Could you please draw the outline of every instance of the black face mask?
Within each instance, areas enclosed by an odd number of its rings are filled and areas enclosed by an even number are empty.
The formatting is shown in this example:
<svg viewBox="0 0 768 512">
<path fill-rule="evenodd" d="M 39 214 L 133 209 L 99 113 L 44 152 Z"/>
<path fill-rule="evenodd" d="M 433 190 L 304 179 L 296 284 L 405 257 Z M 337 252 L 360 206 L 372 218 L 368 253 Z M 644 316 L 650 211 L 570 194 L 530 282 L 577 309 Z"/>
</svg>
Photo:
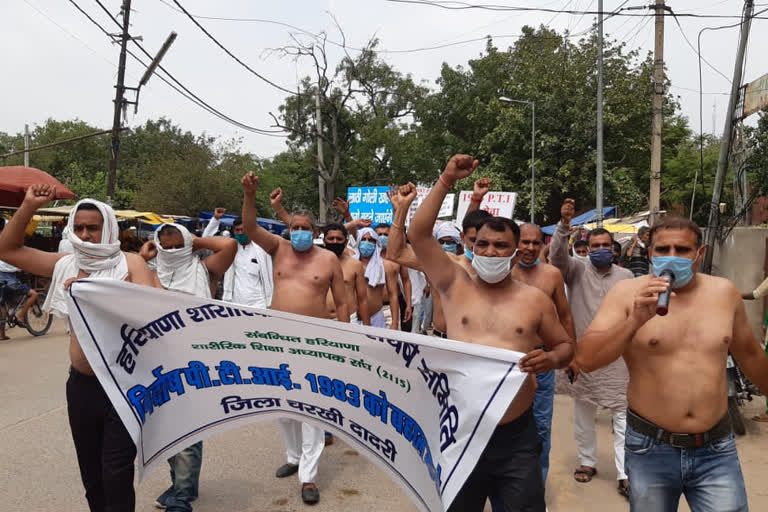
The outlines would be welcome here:
<svg viewBox="0 0 768 512">
<path fill-rule="evenodd" d="M 324 245 L 325 249 L 329 250 L 334 253 L 339 258 L 343 253 L 346 247 L 346 243 L 325 243 Z"/>
</svg>

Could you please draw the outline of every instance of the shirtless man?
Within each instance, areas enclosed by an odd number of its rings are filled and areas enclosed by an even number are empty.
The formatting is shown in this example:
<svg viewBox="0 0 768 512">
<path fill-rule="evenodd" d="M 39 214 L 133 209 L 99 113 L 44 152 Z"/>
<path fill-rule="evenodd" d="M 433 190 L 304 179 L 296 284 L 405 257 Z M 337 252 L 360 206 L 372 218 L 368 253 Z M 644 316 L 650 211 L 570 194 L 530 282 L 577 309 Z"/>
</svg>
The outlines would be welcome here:
<svg viewBox="0 0 768 512">
<path fill-rule="evenodd" d="M 250 240 L 260 246 L 273 258 L 274 288 L 271 309 L 320 318 L 327 318 L 326 297 L 330 289 L 336 306 L 336 316 L 339 321 L 349 322 L 349 315 L 345 292 L 343 274 L 338 258 L 331 252 L 313 245 L 316 227 L 310 212 L 295 212 L 289 223 L 290 241 L 266 231 L 258 225 L 254 202 L 259 179 L 251 172 L 242 177 L 241 183 L 244 193 L 242 216 L 245 232 Z M 299 478 L 302 483 L 302 500 L 310 504 L 319 502 L 319 491 L 315 483 L 318 461 L 323 448 L 324 438 L 323 430 L 294 420 L 280 420 L 281 429 L 286 446 L 288 462 L 277 470 L 276 477 L 286 477 L 299 472 Z"/>
<path fill-rule="evenodd" d="M 397 273 L 387 273 L 381 254 L 381 249 L 378 242 L 379 238 L 375 231 L 370 228 L 362 228 L 357 231 L 358 252 L 356 257 L 363 266 L 367 287 L 369 318 L 372 326 L 397 330 L 399 326 L 399 309 Z M 392 314 L 389 327 L 387 326 L 383 310 L 385 296 L 389 300 Z"/>
<path fill-rule="evenodd" d="M 632 483 L 630 499 L 632 512 L 676 512 L 680 495 L 684 494 L 692 512 L 746 512 L 748 508 L 745 487 L 727 409 L 726 360 L 729 350 L 746 374 L 764 393 L 768 393 L 768 361 L 749 325 L 739 291 L 727 280 L 697 272 L 706 249 L 702 244 L 702 233 L 696 224 L 684 218 L 666 217 L 651 228 L 649 249 L 655 274 L 619 282 L 611 289 L 593 321 L 580 340 L 575 361 L 584 371 L 593 371 L 623 356 L 630 373 L 626 438 L 626 469 Z M 667 316 L 656 316 L 657 296 L 671 286 L 673 291 Z M 671 283 L 659 275 L 669 269 L 675 276 Z"/>
<path fill-rule="evenodd" d="M 406 268 L 395 261 L 390 260 L 387 255 L 388 243 L 388 239 L 390 232 L 390 226 L 386 224 L 381 223 L 375 226 L 375 231 L 379 238 L 379 245 L 381 248 L 381 255 L 384 265 L 387 279 L 398 283 L 398 326 L 401 319 L 404 324 L 410 322 L 412 315 L 412 287 L 408 273 Z M 384 310 L 385 318 L 394 314 L 391 301 L 388 305 L 391 311 L 387 312 L 387 306 L 385 305 Z M 399 315 L 400 308 L 403 308 L 403 316 Z M 400 296 L 404 299 L 402 303 L 400 300 Z"/>
<path fill-rule="evenodd" d="M 365 270 L 361 262 L 346 252 L 348 232 L 344 225 L 332 223 L 327 225 L 323 228 L 324 236 L 324 248 L 329 250 L 337 256 L 342 267 L 346 296 L 346 302 L 350 310 L 350 321 L 357 323 L 358 316 L 363 325 L 371 325 L 368 304 L 368 294 L 364 274 Z M 327 304 L 330 318 L 336 319 L 336 305 L 330 290 L 327 299 Z"/>
<path fill-rule="evenodd" d="M 525 224 L 520 227 L 520 238 L 517 249 L 517 261 L 511 272 L 512 278 L 542 290 L 555 304 L 560 323 L 571 338 L 576 339 L 573 319 L 565 292 L 565 285 L 561 272 L 554 266 L 541 261 L 540 254 L 543 243 L 543 234 L 536 224 Z M 537 374 L 538 388 L 534 402 L 534 414 L 539 435 L 542 440 L 541 462 L 543 479 L 546 484 L 549 462 L 549 454 L 551 443 L 551 429 L 555 383 L 554 371 Z"/>
<path fill-rule="evenodd" d="M 24 246 L 24 231 L 36 210 L 55 198 L 55 188 L 41 183 L 28 188 L 23 202 L 0 236 L 0 259 L 33 274 L 53 277 L 45 307 L 57 316 L 68 318 L 66 289 L 74 280 L 91 276 L 124 280 L 152 287 L 154 282 L 146 263 L 138 254 L 122 253 L 120 249 L 118 224 L 114 212 L 108 205 L 87 198 L 79 202 L 70 214 L 67 231 L 74 250 L 73 254 L 44 252 Z M 135 509 L 135 494 L 133 489 L 135 445 L 120 419 L 86 359 L 74 331 L 70 331 L 69 353 L 71 362 L 70 374 L 66 387 L 68 416 L 87 501 L 92 512 L 112 511 L 131 512 Z"/>
<path fill-rule="evenodd" d="M 539 289 L 514 280 L 510 274 L 510 262 L 518 244 L 519 230 L 513 221 L 498 217 L 488 218 L 478 231 L 472 263 L 477 273 L 473 276 L 461 266 L 455 264 L 432 235 L 432 229 L 444 198 L 455 182 L 472 174 L 479 162 L 468 155 L 455 155 L 448 163 L 443 173 L 414 216 L 408 234 L 415 253 L 422 263 L 430 281 L 441 295 L 448 331 L 453 339 L 526 353 L 519 363 L 521 370 L 530 374 L 502 418 L 475 468 L 448 510 L 468 512 L 482 511 L 489 495 L 498 500 L 507 512 L 522 511 L 545 512 L 544 491 L 539 460 L 540 443 L 531 409 L 536 388 L 535 373 L 568 366 L 575 346 L 558 320 L 555 308 L 549 297 Z"/>
<path fill-rule="evenodd" d="M 412 248 L 405 245 L 404 223 L 411 205 L 416 196 L 416 186 L 410 183 L 399 188 L 397 192 L 390 195 L 390 200 L 393 204 L 394 218 L 389 243 L 388 257 L 406 267 L 423 272 L 423 265 L 416 256 Z M 445 251 L 453 262 L 459 265 L 472 275 L 475 271 L 472 267 L 472 252 L 477 234 L 477 229 L 484 220 L 492 216 L 487 212 L 480 210 L 475 206 L 474 211 L 468 211 L 463 220 L 463 231 L 460 236 L 465 248 L 463 255 L 457 255 L 455 251 Z M 429 284 L 433 300 L 433 335 L 442 338 L 448 338 L 448 333 L 439 291 Z M 444 249 L 456 242 L 450 237 L 437 238 Z M 490 180 L 482 178 L 483 185 L 487 189 L 490 185 Z M 476 181 L 475 194 L 478 194 L 478 185 Z"/>
</svg>

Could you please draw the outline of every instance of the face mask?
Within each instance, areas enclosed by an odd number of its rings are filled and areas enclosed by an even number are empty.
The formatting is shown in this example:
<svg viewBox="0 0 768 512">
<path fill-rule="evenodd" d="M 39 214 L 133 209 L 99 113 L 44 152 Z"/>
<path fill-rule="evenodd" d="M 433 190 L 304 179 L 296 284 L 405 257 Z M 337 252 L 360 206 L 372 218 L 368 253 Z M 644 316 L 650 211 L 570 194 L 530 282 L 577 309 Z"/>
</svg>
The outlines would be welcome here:
<svg viewBox="0 0 768 512">
<path fill-rule="evenodd" d="M 304 252 L 308 250 L 312 247 L 313 243 L 313 235 L 312 231 L 300 230 L 290 232 L 291 240 L 291 244 L 294 249 L 299 252 Z"/>
<path fill-rule="evenodd" d="M 510 271 L 510 262 L 514 256 L 504 257 L 487 257 L 478 255 L 474 255 L 472 262 L 472 267 L 477 273 L 479 278 L 487 283 L 494 284 L 499 282 L 506 278 Z"/>
<path fill-rule="evenodd" d="M 449 252 L 454 254 L 456 253 L 457 245 L 456 243 L 441 243 L 441 247 L 442 247 L 444 251 Z"/>
<path fill-rule="evenodd" d="M 388 235 L 379 235 L 379 238 L 378 243 L 382 250 L 386 250 L 387 249 L 388 239 Z"/>
<path fill-rule="evenodd" d="M 347 244 L 343 243 L 324 243 L 324 247 L 334 253 L 338 258 L 342 255 L 345 249 L 346 245 Z"/>
<path fill-rule="evenodd" d="M 671 285 L 672 290 L 684 287 L 691 281 L 694 276 L 693 267 L 693 260 L 686 258 L 671 256 L 657 257 L 652 258 L 653 268 L 653 272 L 655 276 L 659 276 L 665 271 L 673 273 L 673 277 Z"/>
<path fill-rule="evenodd" d="M 613 250 L 610 248 L 601 248 L 596 250 L 590 251 L 589 256 L 590 261 L 595 267 L 599 268 L 603 268 L 607 267 L 611 265 L 613 260 Z"/>
<path fill-rule="evenodd" d="M 465 248 L 464 256 L 469 260 L 472 261 L 474 256 L 472 251 L 467 248 Z"/>
<path fill-rule="evenodd" d="M 589 256 L 584 256 L 574 253 L 573 258 L 574 258 L 579 261 L 583 262 L 587 262 L 589 260 Z"/>
<path fill-rule="evenodd" d="M 375 250 L 375 245 L 373 242 L 365 240 L 366 241 L 361 241 L 358 247 L 359 252 L 362 257 L 368 258 L 372 256 Z"/>
<path fill-rule="evenodd" d="M 249 241 L 248 235 L 246 234 L 235 234 L 234 237 L 238 244 L 242 245 L 246 245 Z"/>
<path fill-rule="evenodd" d="M 529 264 L 527 264 L 521 260 L 517 262 L 521 267 L 528 268 L 532 268 L 536 266 L 541 262 L 540 258 L 537 258 L 533 263 Z"/>
</svg>

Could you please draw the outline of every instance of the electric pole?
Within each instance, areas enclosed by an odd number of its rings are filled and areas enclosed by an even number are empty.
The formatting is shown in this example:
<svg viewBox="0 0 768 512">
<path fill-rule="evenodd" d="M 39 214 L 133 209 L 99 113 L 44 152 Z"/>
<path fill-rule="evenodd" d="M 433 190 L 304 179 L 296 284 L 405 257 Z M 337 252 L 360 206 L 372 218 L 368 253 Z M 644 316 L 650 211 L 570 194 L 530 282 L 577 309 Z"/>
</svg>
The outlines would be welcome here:
<svg viewBox="0 0 768 512">
<path fill-rule="evenodd" d="M 604 155 L 603 138 L 603 0 L 598 0 L 598 7 L 598 71 L 597 96 L 597 128 L 596 143 L 597 147 L 596 166 L 596 195 L 597 227 L 603 227 L 603 178 Z"/>
<path fill-rule="evenodd" d="M 25 123 L 24 144 L 24 150 L 25 148 L 24 157 L 24 166 L 29 168 L 29 152 L 28 152 L 30 144 L 30 137 L 28 124 Z"/>
<path fill-rule="evenodd" d="M 123 19 L 121 39 L 121 49 L 119 58 L 117 82 L 115 89 L 114 111 L 111 142 L 111 156 L 107 181 L 107 199 L 110 204 L 115 196 L 116 175 L 117 163 L 119 151 L 119 141 L 121 122 L 121 115 L 123 108 L 123 97 L 125 89 L 124 85 L 127 45 L 130 38 L 129 32 L 130 10 L 131 0 L 123 0 L 122 9 Z"/>
<path fill-rule="evenodd" d="M 706 235 L 706 242 L 707 246 L 702 271 L 706 273 L 711 273 L 715 241 L 719 229 L 720 219 L 719 207 L 734 131 L 735 111 L 742 79 L 743 64 L 751 23 L 754 7 L 754 0 L 746 0 L 739 44 L 735 63 L 730 97 L 725 116 L 725 124 L 720 149 L 717 171 L 715 177 Z"/>
<path fill-rule="evenodd" d="M 661 171 L 662 143 L 663 113 L 664 85 L 664 32 L 665 0 L 656 0 L 655 7 L 655 35 L 653 89 L 652 109 L 653 113 L 652 128 L 651 165 L 649 209 L 650 213 L 649 222 L 651 226 L 658 220 L 660 213 Z"/>
<path fill-rule="evenodd" d="M 317 145 L 318 171 L 319 206 L 319 222 L 324 225 L 327 221 L 327 209 L 326 186 L 323 176 L 324 157 L 323 150 L 323 144 L 321 136 L 322 132 L 322 119 L 320 95 L 320 89 L 318 86 L 318 91 L 315 97 L 316 107 L 316 123 Z"/>
</svg>

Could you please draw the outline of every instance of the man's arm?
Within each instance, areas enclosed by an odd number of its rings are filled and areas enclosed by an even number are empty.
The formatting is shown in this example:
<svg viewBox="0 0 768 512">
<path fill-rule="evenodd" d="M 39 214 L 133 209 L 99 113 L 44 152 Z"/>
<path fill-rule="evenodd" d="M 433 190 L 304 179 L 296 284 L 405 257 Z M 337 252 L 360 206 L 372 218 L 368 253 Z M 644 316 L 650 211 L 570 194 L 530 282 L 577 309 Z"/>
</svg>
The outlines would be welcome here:
<svg viewBox="0 0 768 512">
<path fill-rule="evenodd" d="M 361 263 L 358 265 L 355 277 L 355 288 L 357 303 L 357 312 L 358 318 L 362 321 L 363 325 L 370 325 L 370 317 L 368 305 L 368 293 L 367 289 L 368 287 L 364 275 L 364 270 Z"/>
<path fill-rule="evenodd" d="M 48 185 L 31 185 L 27 190 L 22 204 L 0 234 L 0 259 L 31 274 L 48 277 L 52 276 L 56 262 L 67 254 L 65 253 L 51 253 L 42 251 L 24 246 L 25 230 L 36 210 L 55 198 L 55 188 Z M 70 215 L 75 215 L 74 210 Z"/>
<path fill-rule="evenodd" d="M 754 291 L 745 293 L 742 294 L 742 299 L 749 300 L 753 300 L 758 299 L 768 294 L 768 278 L 766 278 Z"/>
<path fill-rule="evenodd" d="M 519 362 L 521 371 L 533 373 L 539 373 L 567 367 L 573 358 L 575 347 L 575 340 L 566 331 L 558 320 L 555 307 L 550 298 L 541 292 L 539 301 L 542 306 L 542 312 L 538 330 L 538 336 L 543 342 L 547 350 L 537 349 L 527 354 Z"/>
<path fill-rule="evenodd" d="M 623 355 L 637 331 L 649 320 L 655 316 L 658 294 L 663 292 L 670 286 L 666 278 L 651 278 L 635 293 L 633 305 L 626 302 L 626 296 L 634 280 L 623 280 L 616 284 L 605 297 L 598 312 L 587 330 L 579 341 L 574 362 L 578 369 L 590 372 L 608 365 Z"/>
<path fill-rule="evenodd" d="M 474 182 L 473 193 L 465 215 L 470 213 L 479 209 L 484 197 L 489 191 L 492 182 L 490 178 L 480 178 Z"/>
<path fill-rule="evenodd" d="M 751 381 L 759 388 L 762 393 L 768 396 L 768 358 L 755 337 L 748 320 L 743 302 L 739 300 L 738 293 L 734 287 L 732 299 L 736 304 L 736 309 L 734 319 L 733 341 L 731 345 L 730 350 L 740 367 Z"/>
<path fill-rule="evenodd" d="M 446 168 L 429 194 L 419 207 L 411 222 L 408 234 L 413 249 L 432 285 L 441 293 L 447 293 L 462 271 L 466 277 L 466 271 L 459 266 L 452 264 L 451 259 L 432 235 L 432 230 L 444 198 L 455 182 L 472 174 L 480 163 L 467 155 L 454 155 L 448 163 Z"/>
<path fill-rule="evenodd" d="M 412 248 L 406 245 L 404 227 L 408 212 L 412 203 L 416 196 L 416 185 L 409 183 L 390 193 L 390 200 L 393 206 L 394 212 L 393 222 L 390 231 L 387 248 L 387 258 L 409 268 L 422 271 L 422 267 L 415 254 Z"/>
<path fill-rule="evenodd" d="M 391 323 L 389 328 L 395 330 L 399 330 L 399 322 L 400 318 L 399 313 L 399 301 L 398 299 L 399 291 L 397 279 L 397 273 L 391 269 L 387 269 L 387 263 L 385 263 L 385 270 L 386 286 L 390 308 L 391 316 Z"/>
<path fill-rule="evenodd" d="M 151 271 L 142 257 L 134 253 L 125 253 L 126 261 L 128 267 L 130 282 L 145 286 L 162 288 L 156 273 Z"/>
<path fill-rule="evenodd" d="M 280 237 L 269 232 L 258 225 L 255 207 L 255 194 L 258 184 L 258 177 L 252 172 L 250 172 L 241 179 L 241 184 L 243 188 L 244 192 L 242 214 L 244 229 L 250 240 L 254 242 L 273 257 L 284 240 Z"/>
<path fill-rule="evenodd" d="M 270 193 L 270 201 L 271 205 L 281 221 L 287 226 L 290 226 L 291 219 L 290 215 L 282 204 L 283 196 L 283 190 L 279 187 Z"/>
<path fill-rule="evenodd" d="M 202 237 L 213 237 L 219 230 L 221 217 L 226 213 L 226 209 L 218 207 L 214 209 L 214 214 L 207 225 L 202 234 Z"/>
<path fill-rule="evenodd" d="M 331 259 L 333 272 L 331 283 L 331 290 L 336 309 L 336 317 L 338 321 L 349 323 L 350 320 L 349 307 L 346 301 L 346 293 L 342 269 L 338 260 L 335 256 L 328 254 Z"/>
<path fill-rule="evenodd" d="M 559 269 L 565 281 L 568 282 L 577 265 L 583 265 L 569 256 L 568 245 L 570 233 L 570 223 L 575 213 L 575 202 L 571 199 L 566 199 L 561 209 L 561 219 L 556 228 L 550 244 L 550 252 L 549 252 L 551 264 Z"/>
<path fill-rule="evenodd" d="M 211 237 L 201 238 L 197 237 L 193 239 L 193 250 L 207 249 L 213 251 L 213 254 L 205 258 L 203 262 L 210 274 L 217 278 L 223 275 L 229 268 L 232 264 L 237 253 L 237 243 L 234 239 L 222 237 Z"/>
<path fill-rule="evenodd" d="M 557 282 L 554 295 L 554 302 L 560 323 L 563 327 L 571 339 L 576 339 L 574 320 L 572 314 L 565 292 L 565 288 L 564 281 L 561 275 L 557 274 Z"/>
</svg>

